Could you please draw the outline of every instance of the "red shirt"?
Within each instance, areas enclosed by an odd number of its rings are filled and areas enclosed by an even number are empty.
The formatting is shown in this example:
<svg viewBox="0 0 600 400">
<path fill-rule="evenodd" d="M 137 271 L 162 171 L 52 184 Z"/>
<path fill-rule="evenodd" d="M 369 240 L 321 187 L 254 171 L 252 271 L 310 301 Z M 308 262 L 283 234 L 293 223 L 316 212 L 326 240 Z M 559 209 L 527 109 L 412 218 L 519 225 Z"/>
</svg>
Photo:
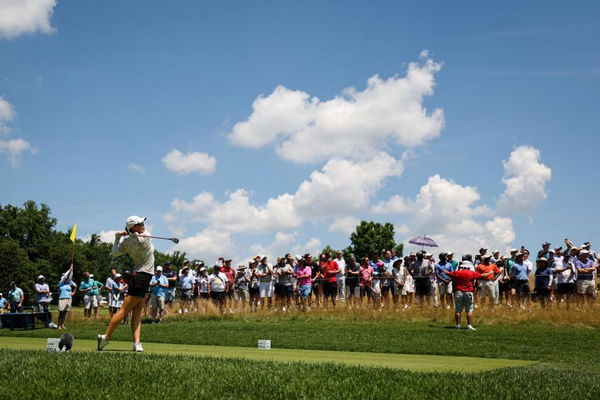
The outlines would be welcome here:
<svg viewBox="0 0 600 400">
<path fill-rule="evenodd" d="M 227 278 L 228 279 L 227 286 L 232 288 L 235 281 L 236 276 L 236 272 L 234 268 L 228 267 L 230 268 L 222 267 L 221 266 L 220 270 Z"/>
<path fill-rule="evenodd" d="M 501 272 L 499 268 L 494 264 L 490 264 L 486 265 L 484 264 L 480 264 L 476 267 L 476 271 L 482 274 L 492 271 L 494 273 L 482 279 L 487 280 L 492 280 L 495 276 L 495 275 L 500 273 Z"/>
<path fill-rule="evenodd" d="M 332 261 L 328 263 L 323 263 L 325 264 L 323 268 L 324 274 L 324 278 L 325 282 L 337 282 L 336 273 L 331 273 L 331 271 L 335 271 L 339 269 L 338 266 L 337 262 L 336 262 L 332 260 Z"/>
<path fill-rule="evenodd" d="M 474 292 L 474 285 L 475 279 L 481 278 L 482 274 L 465 269 L 460 270 L 449 272 L 447 273 L 453 280 L 453 285 L 454 291 L 470 292 Z"/>
</svg>

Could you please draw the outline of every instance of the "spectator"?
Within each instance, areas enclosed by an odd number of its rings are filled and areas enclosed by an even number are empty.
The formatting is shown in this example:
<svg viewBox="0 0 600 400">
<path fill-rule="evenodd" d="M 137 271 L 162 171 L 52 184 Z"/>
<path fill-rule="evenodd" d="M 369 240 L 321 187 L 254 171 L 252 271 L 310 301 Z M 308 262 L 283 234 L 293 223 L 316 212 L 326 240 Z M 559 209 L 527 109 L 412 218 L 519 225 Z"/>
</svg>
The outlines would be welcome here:
<svg viewBox="0 0 600 400">
<path fill-rule="evenodd" d="M 490 305 L 492 310 L 497 303 L 497 298 L 495 278 L 499 276 L 501 272 L 496 265 L 491 263 L 491 256 L 487 254 L 482 257 L 482 263 L 476 267 L 476 273 L 485 274 L 488 272 L 492 272 L 492 274 L 488 274 L 479 280 L 481 289 L 480 294 L 482 307 L 484 306 L 486 297 L 490 299 Z"/>
<path fill-rule="evenodd" d="M 110 296 L 109 309 L 110 315 L 117 313 L 122 306 L 127 288 L 127 286 L 121 274 L 116 273 L 112 278 L 112 285 L 109 292 Z"/>
<path fill-rule="evenodd" d="M 268 262 L 267 256 L 262 256 L 257 267 L 257 274 L 260 283 L 259 292 L 260 297 L 261 307 L 264 310 L 266 303 L 269 309 L 271 308 L 273 286 L 272 279 L 273 271 L 272 267 Z"/>
<path fill-rule="evenodd" d="M 357 305 L 357 299 L 360 299 L 360 289 L 359 284 L 360 268 L 360 264 L 356 260 L 355 256 L 351 254 L 349 262 L 346 267 L 346 277 L 345 281 L 347 298 L 349 299 L 351 307 Z"/>
<path fill-rule="evenodd" d="M 382 261 L 383 265 L 382 266 L 381 281 L 381 285 L 382 299 L 385 305 L 389 303 L 390 293 L 394 287 L 393 278 L 393 264 L 395 260 L 392 259 L 392 253 L 389 249 L 384 252 L 384 258 Z"/>
<path fill-rule="evenodd" d="M 58 309 L 59 313 L 58 322 L 58 329 L 66 329 L 65 325 L 64 325 L 69 311 L 71 310 L 72 299 L 75 294 L 77 290 L 77 286 L 71 279 L 73 266 L 62 276 L 60 281 L 58 285 L 59 295 Z"/>
<path fill-rule="evenodd" d="M 310 299 L 312 288 L 311 280 L 312 272 L 311 262 L 312 258 L 309 254 L 305 254 L 304 258 L 299 264 L 298 268 L 296 272 L 296 276 L 298 284 L 301 308 L 304 311 L 310 311 L 309 299 Z"/>
<path fill-rule="evenodd" d="M 226 290 L 225 294 L 226 306 L 229 307 L 229 312 L 233 314 L 233 306 L 234 296 L 236 277 L 236 273 L 235 269 L 231 267 L 232 260 L 223 260 L 223 266 L 221 267 L 221 271 L 227 278 Z"/>
<path fill-rule="evenodd" d="M 548 301 L 552 283 L 552 270 L 548 266 L 548 262 L 546 258 L 542 256 L 536 260 L 536 269 L 535 273 L 534 286 L 537 297 L 540 302 L 542 308 L 546 308 Z"/>
<path fill-rule="evenodd" d="M 8 292 L 8 297 L 9 303 L 10 313 L 17 313 L 23 312 L 23 308 L 24 294 L 23 290 L 17 286 L 15 281 L 10 283 L 10 288 Z"/>
<path fill-rule="evenodd" d="M 510 293 L 510 275 L 508 269 L 508 264 L 509 258 L 506 256 L 502 256 L 498 263 L 496 264 L 500 271 L 499 278 L 497 278 L 498 284 L 498 294 L 499 298 L 498 301 L 500 305 L 505 304 L 509 307 L 511 306 Z"/>
<path fill-rule="evenodd" d="M 339 271 L 336 275 L 336 279 L 337 281 L 339 298 L 341 302 L 346 302 L 346 273 L 347 265 L 345 260 L 343 256 L 343 251 L 337 251 L 336 256 L 334 260 L 338 267 Z"/>
<path fill-rule="evenodd" d="M 324 285 L 322 266 L 321 261 L 315 263 L 311 255 L 308 255 L 307 261 L 311 266 L 312 296 L 308 303 L 312 303 L 312 297 L 315 297 L 317 307 L 320 307 L 322 299 L 323 293 L 323 283 Z"/>
<path fill-rule="evenodd" d="M 150 303 L 152 311 L 152 318 L 154 323 L 161 323 L 164 315 L 166 294 L 169 287 L 168 279 L 163 274 L 163 269 L 160 265 L 155 268 L 155 273 L 151 279 L 149 286 L 151 294 Z M 182 275 L 182 278 L 188 275 Z"/>
<path fill-rule="evenodd" d="M 220 272 L 220 267 L 216 264 L 213 269 L 213 273 L 208 277 L 209 292 L 214 304 L 218 309 L 221 314 L 224 313 L 225 307 L 225 294 L 227 279 L 226 275 Z"/>
<path fill-rule="evenodd" d="M 257 274 L 258 259 L 254 258 L 249 261 L 250 277 L 249 291 L 250 299 L 250 311 L 256 311 L 258 307 L 260 300 L 260 280 Z"/>
<path fill-rule="evenodd" d="M 111 318 L 114 313 L 113 311 L 113 307 L 110 306 L 112 304 L 113 286 L 114 282 L 115 284 L 115 277 L 117 273 L 116 269 L 112 269 L 111 268 L 109 277 L 106 279 L 104 287 L 107 291 L 107 300 L 109 305 L 109 314 Z"/>
<path fill-rule="evenodd" d="M 589 251 L 585 249 L 580 250 L 577 258 L 574 262 L 574 265 L 577 272 L 577 278 L 576 283 L 578 307 L 585 303 L 586 297 L 590 305 L 593 304 L 595 295 L 594 274 L 596 270 L 594 263 L 594 261 L 589 258 Z"/>
<path fill-rule="evenodd" d="M 431 282 L 429 276 L 434 269 L 432 263 L 425 256 L 426 252 L 416 252 L 416 261 L 413 261 L 409 268 L 412 275 L 415 281 L 417 301 L 422 308 L 425 304 L 426 296 L 428 296 L 430 292 L 430 286 Z"/>
<path fill-rule="evenodd" d="M 324 305 L 326 309 L 328 305 L 328 299 L 330 298 L 334 309 L 336 306 L 336 300 L 338 293 L 337 275 L 340 271 L 337 262 L 333 260 L 331 254 L 326 254 L 326 263 L 322 266 L 323 270 L 323 276 L 324 284 L 323 288 L 324 296 Z"/>
<path fill-rule="evenodd" d="M 437 276 L 435 272 L 435 259 L 431 253 L 426 253 L 425 258 L 430 261 L 431 269 L 429 275 L 429 288 L 430 286 L 429 296 L 434 307 L 439 307 L 438 294 Z"/>
<path fill-rule="evenodd" d="M 568 311 L 573 300 L 575 290 L 576 272 L 574 264 L 570 260 L 570 256 L 564 256 L 562 252 L 562 248 L 555 248 L 554 271 L 556 275 L 557 287 L 557 308 L 560 308 L 560 303 L 565 302 Z"/>
<path fill-rule="evenodd" d="M 102 299 L 100 292 L 103 287 L 102 283 L 98 281 L 96 281 L 93 274 L 90 274 L 90 279 L 94 281 L 94 286 L 93 286 L 91 291 L 91 295 L 95 296 L 99 309 Z M 94 317 L 97 318 L 97 309 Z"/>
<path fill-rule="evenodd" d="M 169 313 L 171 311 L 176 293 L 176 286 L 178 279 L 177 271 L 173 270 L 172 262 L 168 261 L 164 263 L 163 276 L 167 278 L 168 284 L 168 288 L 165 295 L 165 313 Z"/>
<path fill-rule="evenodd" d="M 545 258 L 547 261 L 550 255 L 549 253 L 550 251 L 550 247 L 551 243 L 549 242 L 544 242 L 542 245 L 542 249 L 539 251 L 538 251 L 536 259 L 537 260 L 541 258 Z"/>
<path fill-rule="evenodd" d="M 291 265 L 285 262 L 278 270 L 279 282 L 280 293 L 279 294 L 280 307 L 283 312 L 287 311 L 291 306 L 291 301 L 293 293 L 293 283 L 292 279 L 294 275 L 294 271 Z"/>
<path fill-rule="evenodd" d="M 482 274 L 472 271 L 468 268 L 468 264 L 461 263 L 457 271 L 452 271 L 447 274 L 453 279 L 455 314 L 455 329 L 461 329 L 461 315 L 464 310 L 467 314 L 467 330 L 477 330 L 473 326 L 473 296 L 475 280 L 484 277 L 491 275 L 493 272 L 489 272 Z"/>
<path fill-rule="evenodd" d="M 435 270 L 437 277 L 439 289 L 439 293 L 442 307 L 449 309 L 452 303 L 452 283 L 451 278 L 447 273 L 454 271 L 453 265 L 447 261 L 447 253 L 443 252 L 439 254 L 439 262 L 435 266 Z"/>
<path fill-rule="evenodd" d="M 237 308 L 243 311 L 245 311 L 247 303 L 249 299 L 249 287 L 250 277 L 247 270 L 245 265 L 241 264 L 243 265 L 239 265 L 235 279 L 235 300 L 237 304 Z M 239 306 L 241 302 L 241 307 Z"/>
<path fill-rule="evenodd" d="M 81 282 L 79 286 L 79 291 L 84 295 L 83 299 L 84 313 L 84 318 L 90 318 L 93 310 L 96 319 L 99 305 L 96 295 L 91 291 L 96 287 L 94 279 L 90 277 L 90 272 L 84 272 L 84 278 Z"/>
<path fill-rule="evenodd" d="M 404 288 L 405 283 L 407 274 L 406 269 L 403 265 L 403 260 L 399 258 L 396 258 L 393 265 L 392 274 L 392 296 L 394 305 L 397 307 L 399 303 L 399 298 L 402 297 L 402 302 L 406 309 L 408 305 Z"/>
<path fill-rule="evenodd" d="M 188 313 L 191 308 L 192 303 L 193 299 L 193 293 L 195 281 L 194 275 L 190 273 L 189 262 L 186 264 L 184 264 L 179 277 L 179 282 L 181 289 L 181 302 L 179 314 Z M 162 268 L 161 271 L 162 274 Z"/>
<path fill-rule="evenodd" d="M 360 266 L 359 277 L 359 286 L 361 299 L 367 298 L 368 301 L 370 301 L 371 295 L 371 290 L 374 270 L 370 263 L 369 257 L 364 257 Z"/>
<path fill-rule="evenodd" d="M 510 274 L 511 274 L 512 286 L 511 293 L 512 297 L 516 295 L 520 309 L 525 309 L 525 304 L 529 305 L 529 296 L 530 292 L 529 281 L 529 274 L 531 270 L 524 262 L 524 258 L 525 254 L 522 252 L 517 252 L 515 256 L 515 262 L 512 266 Z"/>
<path fill-rule="evenodd" d="M 48 312 L 48 308 L 51 301 L 52 297 L 49 286 L 45 281 L 45 277 L 42 275 L 37 276 L 37 282 L 35 285 L 36 296 L 36 300 L 38 305 L 38 312 Z"/>
<path fill-rule="evenodd" d="M 202 311 L 207 311 L 207 302 L 210 297 L 209 293 L 208 278 L 207 268 L 204 266 L 202 266 L 199 271 L 196 280 L 196 284 L 198 289 L 199 297 L 199 306 Z"/>
</svg>

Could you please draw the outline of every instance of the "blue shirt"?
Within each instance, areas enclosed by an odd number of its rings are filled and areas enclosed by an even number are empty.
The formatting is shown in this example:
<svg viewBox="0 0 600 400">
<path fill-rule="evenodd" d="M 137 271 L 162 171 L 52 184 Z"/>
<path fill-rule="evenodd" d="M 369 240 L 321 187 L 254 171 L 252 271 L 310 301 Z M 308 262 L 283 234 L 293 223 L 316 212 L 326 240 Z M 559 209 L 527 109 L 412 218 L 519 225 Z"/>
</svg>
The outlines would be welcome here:
<svg viewBox="0 0 600 400">
<path fill-rule="evenodd" d="M 450 276 L 446 273 L 454 271 L 453 265 L 452 264 L 448 262 L 443 262 L 445 263 L 439 263 L 435 265 L 435 271 L 439 276 L 445 280 L 450 280 Z"/>
<path fill-rule="evenodd" d="M 187 274 L 186 275 L 182 275 L 180 278 L 180 283 L 182 290 L 187 290 L 192 288 L 195 281 L 195 279 L 193 275 Z"/>
<path fill-rule="evenodd" d="M 2 309 L 6 306 L 7 302 L 6 298 L 2 297 L 4 298 L 0 298 L 0 310 Z"/>
<path fill-rule="evenodd" d="M 576 269 L 578 273 L 577 278 L 578 281 L 585 280 L 593 280 L 593 273 L 589 273 L 579 272 L 580 267 L 581 268 L 589 268 L 593 267 L 594 263 L 593 260 L 589 259 L 584 263 L 579 259 L 576 260 L 574 264 Z"/>
<path fill-rule="evenodd" d="M 159 284 L 163 285 L 168 286 L 168 278 L 161 274 L 160 276 L 154 275 L 153 276 L 150 282 L 151 286 L 150 286 L 152 294 L 158 297 L 165 297 L 166 295 L 167 288 L 159 286 Z"/>
<path fill-rule="evenodd" d="M 59 299 L 70 299 L 72 298 L 71 294 L 74 284 L 72 281 L 67 281 L 59 284 L 58 287 L 60 293 L 59 295 Z"/>
<path fill-rule="evenodd" d="M 551 280 L 553 274 L 551 269 L 549 268 L 544 268 L 546 269 L 542 269 L 536 270 L 535 275 L 535 288 L 546 288 L 550 286 Z"/>
<path fill-rule="evenodd" d="M 517 280 L 528 280 L 528 273 L 529 273 L 527 265 L 521 264 L 519 264 L 515 262 L 512 266 L 511 268 L 510 275 L 514 277 Z"/>
<path fill-rule="evenodd" d="M 24 295 L 23 290 L 17 287 L 14 289 L 10 289 L 8 293 L 8 296 L 12 304 L 13 303 L 20 303 Z"/>
</svg>

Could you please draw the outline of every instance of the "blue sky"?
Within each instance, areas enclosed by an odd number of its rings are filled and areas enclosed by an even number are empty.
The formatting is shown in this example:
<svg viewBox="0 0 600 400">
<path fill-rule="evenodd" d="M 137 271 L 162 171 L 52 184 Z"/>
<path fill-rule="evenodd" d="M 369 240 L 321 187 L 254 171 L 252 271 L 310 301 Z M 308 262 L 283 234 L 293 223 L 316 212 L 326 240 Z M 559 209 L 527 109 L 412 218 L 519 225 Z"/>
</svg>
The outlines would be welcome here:
<svg viewBox="0 0 600 400">
<path fill-rule="evenodd" d="M 595 200 L 600 193 L 598 161 L 600 105 L 600 5 L 596 2 L 504 2 L 494 5 L 477 2 L 317 2 L 77 1 L 30 0 L 0 4 L 0 118 L 0 203 L 20 204 L 30 199 L 50 205 L 62 230 L 77 222 L 81 235 L 118 230 L 129 214 L 147 215 L 153 233 L 182 237 L 181 250 L 206 259 L 225 253 L 240 259 L 256 253 L 305 252 L 326 246 L 346 247 L 352 224 L 361 218 L 396 224 L 398 242 L 422 233 L 435 237 L 444 248 L 466 251 L 485 246 L 502 249 L 523 244 L 535 250 L 544 239 L 558 244 L 566 235 L 576 242 L 595 241 L 600 232 L 591 217 L 599 213 Z M 370 92 L 366 81 L 377 74 L 381 79 Z M 19 3 L 34 3 L 28 12 Z M 411 67 L 417 78 L 407 78 Z M 354 87 L 354 95 L 343 90 Z"/>
</svg>

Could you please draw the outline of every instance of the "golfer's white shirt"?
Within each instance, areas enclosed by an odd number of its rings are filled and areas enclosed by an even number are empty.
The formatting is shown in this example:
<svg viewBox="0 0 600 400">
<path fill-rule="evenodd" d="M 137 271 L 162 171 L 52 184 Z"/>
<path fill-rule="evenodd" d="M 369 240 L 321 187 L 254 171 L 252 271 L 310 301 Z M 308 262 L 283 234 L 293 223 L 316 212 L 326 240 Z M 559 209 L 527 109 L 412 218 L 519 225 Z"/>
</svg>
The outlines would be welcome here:
<svg viewBox="0 0 600 400">
<path fill-rule="evenodd" d="M 154 256 L 154 248 L 151 239 L 146 237 L 141 237 L 136 233 L 132 233 L 120 242 L 120 238 L 115 238 L 112 251 L 112 256 L 115 257 L 125 254 L 129 254 L 133 261 L 135 266 L 134 271 L 147 273 L 153 275 L 154 273 L 154 265 L 155 261 Z"/>
</svg>

